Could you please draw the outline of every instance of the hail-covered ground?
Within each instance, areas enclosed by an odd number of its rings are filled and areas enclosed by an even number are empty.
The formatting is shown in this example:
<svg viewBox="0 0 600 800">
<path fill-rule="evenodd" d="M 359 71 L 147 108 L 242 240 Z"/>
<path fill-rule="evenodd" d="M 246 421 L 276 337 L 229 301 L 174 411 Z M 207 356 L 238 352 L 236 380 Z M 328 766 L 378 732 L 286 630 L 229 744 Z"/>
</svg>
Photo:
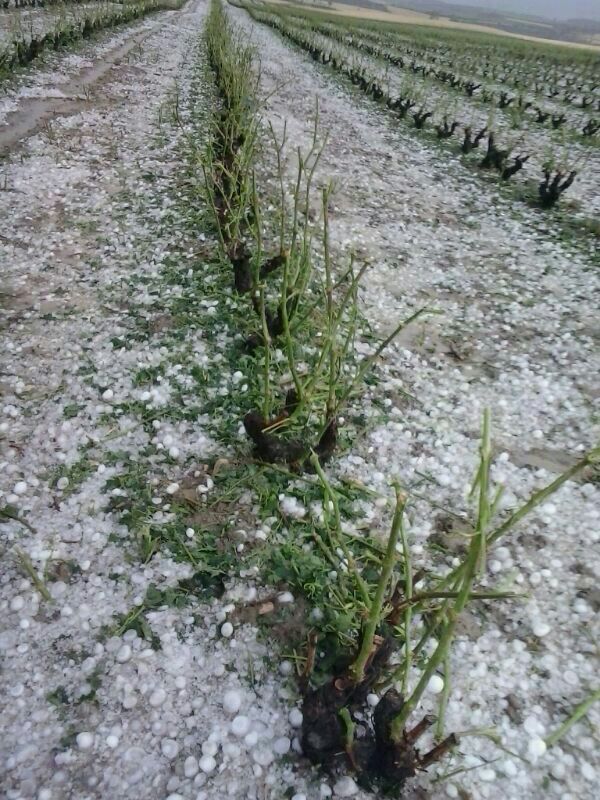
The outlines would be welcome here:
<svg viewBox="0 0 600 800">
<path fill-rule="evenodd" d="M 96 2 L 87 4 L 80 3 L 69 6 L 59 5 L 55 6 L 31 8 L 18 8 L 4 9 L 0 14 L 0 48 L 16 37 L 21 37 L 26 40 L 34 36 L 39 37 L 65 23 L 79 22 L 87 17 L 93 17 L 95 13 L 110 9 L 118 9 L 118 4 L 110 2 Z"/>
<path fill-rule="evenodd" d="M 600 286 L 585 246 L 580 249 L 554 235 L 539 214 L 522 205 L 508 205 L 492 187 L 400 130 L 395 121 L 314 65 L 267 28 L 257 26 L 240 12 L 236 17 L 257 43 L 265 95 L 277 88 L 265 113 L 281 137 L 285 121 L 288 141 L 309 150 L 317 99 L 322 130 L 329 135 L 314 179 L 324 184 L 332 180 L 331 239 L 341 263 L 347 263 L 352 251 L 371 264 L 361 291 L 364 313 L 380 335 L 387 335 L 397 322 L 424 305 L 441 312 L 411 330 L 384 358 L 387 377 L 381 388 L 390 416 L 335 466 L 338 474 L 362 480 L 381 494 L 392 477 L 417 488 L 438 506 L 415 501 L 410 531 L 420 567 L 432 560 L 427 547 L 439 545 L 460 553 L 460 536 L 445 510 L 464 512 L 472 477 L 483 408 L 492 409 L 496 458 L 493 478 L 505 486 L 504 508 L 514 507 L 577 460 L 598 439 L 598 333 L 594 321 Z M 494 727 L 502 737 L 503 751 L 484 739 L 463 740 L 461 764 L 473 770 L 429 789 L 431 796 L 512 797 L 593 797 L 597 776 L 597 712 L 568 739 L 546 753 L 543 739 L 556 727 L 567 710 L 596 688 L 597 658 L 594 639 L 599 599 L 595 586 L 600 498 L 597 484 L 572 481 L 489 554 L 489 581 L 524 592 L 525 599 L 470 613 L 452 654 L 452 692 L 446 719 L 448 730 Z"/>
<path fill-rule="evenodd" d="M 156 474 L 152 488 L 153 521 L 168 520 L 169 502 L 187 465 L 201 465 L 216 452 L 205 416 L 172 425 L 156 422 L 149 434 L 135 415 L 112 413 L 117 404 L 142 403 L 152 418 L 187 381 L 177 364 L 177 345 L 163 346 L 168 289 L 161 279 L 165 261 L 174 252 L 191 259 L 200 241 L 181 242 L 189 229 L 177 204 L 178 148 L 206 4 L 192 1 L 179 13 L 161 15 L 140 47 L 89 90 L 87 110 L 53 119 L 51 125 L 29 137 L 2 165 L 2 217 L 9 220 L 0 237 L 3 306 L 2 435 L 2 656 L 1 779 L 3 797 L 16 798 L 248 798 L 281 797 L 288 787 L 303 788 L 288 756 L 299 723 L 295 691 L 252 626 L 224 627 L 229 595 L 211 605 L 188 604 L 183 610 L 161 604 L 147 616 L 155 647 L 131 630 L 119 636 L 116 619 L 136 612 L 151 585 L 166 590 L 194 570 L 158 553 L 147 563 L 126 560 L 125 529 L 106 505 L 123 490 L 106 487 L 130 463 Z M 134 386 L 135 374 L 162 362 L 170 363 L 171 371 L 152 392 Z M 179 346 L 189 348 L 200 366 L 219 359 L 218 348 L 209 353 L 199 329 Z M 148 334 L 141 343 L 119 346 L 140 316 L 147 322 Z M 231 597 L 253 599 L 256 593 L 251 576 L 231 587 Z M 28 564 L 39 574 L 41 593 L 27 575 Z M 95 54 L 88 47 L 84 66 L 92 66 Z M 97 45 L 99 61 L 107 48 L 107 39 Z M 6 518 L 14 510 L 27 524 Z M 195 104 L 208 102 L 200 92 Z"/>
<path fill-rule="evenodd" d="M 182 186 L 186 135 L 202 130 L 197 117 L 214 102 L 200 37 L 207 3 L 193 0 L 179 12 L 167 13 L 86 46 L 82 56 L 63 56 L 68 82 L 53 70 L 29 75 L 4 103 L 4 133 L 16 119 L 28 133 L 0 165 L 0 206 L 5 223 L 0 234 L 2 321 L 0 505 L 2 544 L 0 780 L 6 798 L 78 798 L 306 800 L 328 796 L 366 798 L 350 777 L 327 779 L 308 767 L 298 752 L 299 692 L 282 649 L 236 611 L 294 605 L 293 595 L 266 590 L 255 572 L 241 568 L 218 599 L 166 602 L 170 590 L 193 578 L 200 530 L 193 517 L 181 540 L 156 553 L 132 542 L 118 505 L 132 494 L 147 496 L 149 522 L 170 531 L 171 503 L 191 486 L 200 503 L 215 487 L 205 465 L 236 456 L 217 445 L 215 414 L 196 407 L 195 388 L 200 369 L 206 397 L 218 400 L 243 389 L 243 377 L 223 357 L 232 334 L 210 328 L 220 300 L 195 298 L 195 321 L 181 331 L 176 326 L 207 243 Z M 594 408 L 600 364 L 594 351 L 598 280 L 583 249 L 560 242 L 526 207 L 513 208 L 469 173 L 401 132 L 363 99 L 346 91 L 276 36 L 235 10 L 232 15 L 260 47 L 264 95 L 276 88 L 263 115 L 297 147 L 309 142 L 316 95 L 329 140 L 318 169 L 318 182 L 335 181 L 330 233 L 339 265 L 351 250 L 373 262 L 361 293 L 362 310 L 381 335 L 421 305 L 439 310 L 387 353 L 372 397 L 387 417 L 333 464 L 332 474 L 356 479 L 382 497 L 397 478 L 436 505 L 413 498 L 410 530 L 415 563 L 426 566 L 436 551 L 460 552 L 461 537 L 446 511 L 465 513 L 483 407 L 494 413 L 495 480 L 504 483 L 506 509 L 554 477 L 594 443 Z M 525 593 L 525 599 L 473 608 L 464 619 L 453 653 L 447 731 L 491 727 L 500 743 L 481 737 L 464 738 L 454 759 L 438 770 L 458 774 L 437 783 L 435 768 L 404 792 L 434 798 L 592 798 L 596 781 L 594 751 L 600 718 L 595 710 L 552 750 L 544 753 L 543 740 L 596 685 L 594 622 L 600 602 L 595 584 L 600 499 L 597 484 L 580 480 L 566 486 L 488 556 L 489 583 Z M 232 516 L 241 543 L 270 537 L 251 486 Z M 75 101 L 33 130 L 30 98 Z M 360 511 L 373 529 L 390 513 L 377 500 Z M 304 513 L 292 489 L 280 504 L 286 515 Z M 434 709 L 440 680 L 433 682 L 422 710 Z M 85 93 L 69 94 L 86 68 Z M 177 548 L 188 548 L 190 562 L 169 556 Z M 109 61 L 123 47 L 128 57 Z"/>
</svg>

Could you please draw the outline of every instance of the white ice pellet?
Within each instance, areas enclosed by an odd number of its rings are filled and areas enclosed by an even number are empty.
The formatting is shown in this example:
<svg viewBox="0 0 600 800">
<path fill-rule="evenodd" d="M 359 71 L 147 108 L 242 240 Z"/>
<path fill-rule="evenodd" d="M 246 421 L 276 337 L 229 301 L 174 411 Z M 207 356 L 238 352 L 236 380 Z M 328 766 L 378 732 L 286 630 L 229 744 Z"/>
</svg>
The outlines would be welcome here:
<svg viewBox="0 0 600 800">
<path fill-rule="evenodd" d="M 280 508 L 283 514 L 297 519 L 301 519 L 306 515 L 307 511 L 297 499 L 296 497 L 290 497 L 280 493 L 279 498 L 279 502 Z"/>
<path fill-rule="evenodd" d="M 13 493 L 19 496 L 26 494 L 28 487 L 27 483 L 24 481 L 20 481 L 15 484 L 13 488 Z"/>
<path fill-rule="evenodd" d="M 198 760 L 192 756 L 188 756 L 184 762 L 184 773 L 185 777 L 190 778 L 195 777 L 198 773 L 199 769 Z"/>
<path fill-rule="evenodd" d="M 238 759 L 240 755 L 241 751 L 239 746 L 233 742 L 225 742 L 223 745 L 223 752 L 230 760 L 234 761 Z"/>
<path fill-rule="evenodd" d="M 213 756 L 207 755 L 203 755 L 199 761 L 199 766 L 200 770 L 206 774 L 211 774 L 216 767 L 216 762 Z"/>
<path fill-rule="evenodd" d="M 166 692 L 163 688 L 158 688 L 152 692 L 149 698 L 149 704 L 153 707 L 159 707 L 165 702 L 166 698 Z"/>
<path fill-rule="evenodd" d="M 299 709 L 295 708 L 290 711 L 289 716 L 289 722 L 293 728 L 298 728 L 302 725 L 303 719 L 303 714 Z"/>
<path fill-rule="evenodd" d="M 179 751 L 179 746 L 175 740 L 170 738 L 163 738 L 161 741 L 161 750 L 163 754 L 167 759 L 172 760 L 176 757 Z"/>
<path fill-rule="evenodd" d="M 132 654 L 132 650 L 131 646 L 127 644 L 123 644 L 119 649 L 115 657 L 117 662 L 121 663 L 125 663 L 130 659 Z"/>
<path fill-rule="evenodd" d="M 596 781 L 596 771 L 594 767 L 590 763 L 586 762 L 581 762 L 581 773 L 584 778 L 588 781 Z"/>
<path fill-rule="evenodd" d="M 533 737 L 529 742 L 528 749 L 529 755 L 535 758 L 542 756 L 546 751 L 546 743 L 542 738 L 538 737 Z"/>
<path fill-rule="evenodd" d="M 493 552 L 500 561 L 506 561 L 510 559 L 510 551 L 506 546 L 497 547 Z"/>
<path fill-rule="evenodd" d="M 291 746 L 291 742 L 289 738 L 284 736 L 279 738 L 274 741 L 273 745 L 273 749 L 276 754 L 280 755 L 284 755 L 288 753 Z"/>
<path fill-rule="evenodd" d="M 579 681 L 577 674 L 572 670 L 566 670 L 563 671 L 562 677 L 565 682 L 572 686 L 578 685 Z"/>
<path fill-rule="evenodd" d="M 555 761 L 550 768 L 550 772 L 552 776 L 558 780 L 562 780 L 566 774 L 566 769 L 565 764 L 559 761 Z"/>
<path fill-rule="evenodd" d="M 103 400 L 108 401 L 112 400 L 114 396 L 114 392 L 110 389 L 106 389 L 102 394 L 102 398 Z"/>
<path fill-rule="evenodd" d="M 107 736 L 106 741 L 107 746 L 111 748 L 111 749 L 115 749 L 119 744 L 119 737 L 111 734 L 111 735 Z"/>
<path fill-rule="evenodd" d="M 253 747 L 258 741 L 258 734 L 256 730 L 251 730 L 245 735 L 244 740 L 245 744 L 249 747 Z"/>
<path fill-rule="evenodd" d="M 503 769 L 505 774 L 509 777 L 515 777 L 518 773 L 518 769 L 514 762 L 514 761 L 508 759 L 503 762 Z"/>
<path fill-rule="evenodd" d="M 346 776 L 339 779 L 334 785 L 333 789 L 335 797 L 351 797 L 357 794 L 358 788 L 353 778 L 349 776 Z"/>
<path fill-rule="evenodd" d="M 82 732 L 76 735 L 76 743 L 78 748 L 83 751 L 91 750 L 94 742 L 94 737 L 92 733 L 88 732 Z"/>
<path fill-rule="evenodd" d="M 17 595 L 11 600 L 10 607 L 12 611 L 18 611 L 22 610 L 25 605 L 25 599 L 21 596 Z"/>
<path fill-rule="evenodd" d="M 273 762 L 274 758 L 274 754 L 272 750 L 267 747 L 260 747 L 253 750 L 252 755 L 253 760 L 258 764 L 263 767 L 269 766 Z"/>
<path fill-rule="evenodd" d="M 236 713 L 240 709 L 242 702 L 242 696 L 240 692 L 236 690 L 227 690 L 223 697 L 223 709 L 229 713 Z"/>
<path fill-rule="evenodd" d="M 536 621 L 533 625 L 533 631 L 534 635 L 541 638 L 547 635 L 551 631 L 551 627 L 546 622 L 542 621 Z"/>
<path fill-rule="evenodd" d="M 279 668 L 279 673 L 284 676 L 292 675 L 293 670 L 293 663 L 287 660 L 285 660 L 280 663 Z"/>
<path fill-rule="evenodd" d="M 213 740 L 209 739 L 203 743 L 201 748 L 203 755 L 216 756 L 218 749 L 218 744 Z"/>
<path fill-rule="evenodd" d="M 59 490 L 63 490 L 67 488 L 69 484 L 69 480 L 68 478 L 63 476 L 58 480 L 56 485 Z"/>
<path fill-rule="evenodd" d="M 531 736 L 541 735 L 543 732 L 543 727 L 540 721 L 537 717 L 531 715 L 526 717 L 523 723 L 523 727 L 526 732 Z"/>
<path fill-rule="evenodd" d="M 437 675 L 433 675 L 430 679 L 427 686 L 428 691 L 434 694 L 437 694 L 443 691 L 444 686 L 444 682 L 442 678 Z"/>
<path fill-rule="evenodd" d="M 241 737 L 245 736 L 248 732 L 250 727 L 250 721 L 247 716 L 241 715 L 237 715 L 231 723 L 231 729 L 232 733 L 236 736 Z"/>
<path fill-rule="evenodd" d="M 221 627 L 220 631 L 222 636 L 226 638 L 230 638 L 233 634 L 234 628 L 233 630 L 233 625 L 229 622 L 225 622 Z"/>
</svg>

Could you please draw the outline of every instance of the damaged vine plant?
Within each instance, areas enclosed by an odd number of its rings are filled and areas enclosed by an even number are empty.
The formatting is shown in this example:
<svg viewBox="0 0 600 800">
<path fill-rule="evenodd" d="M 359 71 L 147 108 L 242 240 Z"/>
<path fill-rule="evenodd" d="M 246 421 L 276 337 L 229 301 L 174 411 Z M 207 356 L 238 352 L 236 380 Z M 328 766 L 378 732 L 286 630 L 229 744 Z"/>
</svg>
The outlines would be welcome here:
<svg viewBox="0 0 600 800">
<path fill-rule="evenodd" d="M 318 140 L 319 118 L 317 105 L 311 146 L 306 154 L 297 150 L 296 167 L 292 190 L 288 193 L 284 176 L 285 128 L 280 142 L 272 128 L 279 192 L 277 233 L 279 260 L 273 270 L 274 258 L 263 263 L 262 220 L 260 204 L 255 191 L 251 230 L 254 236 L 253 305 L 259 320 L 259 328 L 248 337 L 247 344 L 261 362 L 261 406 L 245 415 L 244 426 L 259 459 L 268 462 L 284 462 L 299 470 L 315 468 L 310 457 L 311 451 L 322 465 L 332 456 L 338 442 L 338 423 L 341 412 L 363 386 L 364 379 L 383 351 L 405 326 L 428 311 L 423 307 L 398 324 L 384 340 L 375 344 L 372 353 L 361 360 L 356 359 L 355 346 L 361 322 L 358 306 L 358 290 L 368 265 L 356 268 L 353 256 L 345 269 L 336 270 L 332 262 L 329 227 L 329 214 L 333 190 L 331 183 L 322 187 L 317 209 L 312 207 L 315 170 L 326 142 Z"/>
<path fill-rule="evenodd" d="M 364 789 L 396 796 L 408 780 L 450 754 L 466 736 L 486 736 L 500 744 L 492 729 L 475 729 L 445 734 L 444 715 L 450 692 L 450 649 L 458 621 L 467 604 L 519 596 L 509 592 L 477 588 L 478 580 L 485 574 L 486 554 L 500 538 L 506 537 L 527 514 L 543 503 L 568 480 L 599 460 L 600 452 L 597 448 L 547 486 L 533 493 L 526 502 L 495 527 L 492 523 L 503 491 L 491 483 L 492 448 L 489 411 L 484 413 L 478 463 L 471 494 L 475 509 L 461 562 L 442 577 L 423 570 L 414 573 L 404 517 L 410 494 L 395 486 L 395 511 L 386 543 L 351 534 L 341 515 L 338 493 L 326 476 L 315 453 L 311 458 L 324 492 L 323 512 L 320 521 L 311 520 L 306 536 L 328 564 L 334 565 L 338 579 L 330 586 L 331 604 L 347 617 L 351 607 L 355 631 L 346 631 L 342 648 L 326 635 L 320 638 L 315 631 L 309 633 L 307 651 L 300 677 L 303 700 L 302 748 L 306 757 L 332 774 L 351 771 Z M 444 688 L 436 715 L 420 711 L 421 699 L 433 675 L 443 670 Z M 380 697 L 374 709 L 369 701 L 374 692 Z"/>
<path fill-rule="evenodd" d="M 359 331 L 358 288 L 367 266 L 356 269 L 353 257 L 345 270 L 334 270 L 329 239 L 329 215 L 333 186 L 322 186 L 319 207 L 313 209 L 315 172 L 327 139 L 319 140 L 319 110 L 317 104 L 311 144 L 306 152 L 297 149 L 293 166 L 289 169 L 285 126 L 280 140 L 272 126 L 264 152 L 272 152 L 277 198 L 261 196 L 255 166 L 262 131 L 257 97 L 259 77 L 253 66 L 253 52 L 233 31 L 220 4 L 214 2 L 207 27 L 207 46 L 221 102 L 210 145 L 203 161 L 207 193 L 212 206 L 223 257 L 232 265 L 232 290 L 249 297 L 248 331 L 244 337 L 244 350 L 256 360 L 255 406 L 244 417 L 243 422 L 258 460 L 285 463 L 297 470 L 312 469 L 309 456 L 313 451 L 323 464 L 333 453 L 338 442 L 338 424 L 341 411 L 350 402 L 385 348 L 407 324 L 427 312 L 421 308 L 400 324 L 361 361 L 355 360 L 355 341 Z M 263 211 L 275 207 L 275 215 Z"/>
<path fill-rule="evenodd" d="M 250 284 L 246 263 L 249 257 L 244 238 L 247 226 L 251 193 L 251 174 L 257 141 L 258 117 L 256 100 L 260 76 L 254 65 L 254 51 L 250 46 L 242 42 L 232 28 L 220 2 L 214 1 L 211 5 L 205 29 L 205 37 L 209 62 L 214 74 L 220 107 L 213 116 L 211 133 L 207 141 L 206 151 L 201 161 L 207 193 L 213 210 L 222 255 L 233 266 L 235 287 L 240 291 L 248 291 Z"/>
</svg>

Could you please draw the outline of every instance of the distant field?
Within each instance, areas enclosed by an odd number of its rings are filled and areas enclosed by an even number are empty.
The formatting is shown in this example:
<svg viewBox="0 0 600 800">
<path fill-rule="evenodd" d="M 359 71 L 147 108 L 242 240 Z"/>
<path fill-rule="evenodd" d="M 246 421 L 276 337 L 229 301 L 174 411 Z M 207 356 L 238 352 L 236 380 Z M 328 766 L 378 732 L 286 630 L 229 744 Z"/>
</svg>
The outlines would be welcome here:
<svg viewBox="0 0 600 800">
<path fill-rule="evenodd" d="M 552 28 L 552 25 L 548 23 L 544 23 L 527 19 L 526 21 L 528 25 L 541 28 Z M 503 18 L 507 20 L 507 21 L 511 21 L 521 23 L 524 21 L 523 18 L 517 17 L 507 16 Z"/>
<path fill-rule="evenodd" d="M 556 44 L 577 49 L 591 49 L 600 50 L 600 40 L 596 41 L 599 37 L 594 37 L 594 41 L 588 44 L 565 41 L 511 33 L 491 26 L 456 21 L 442 16 L 432 16 L 428 14 L 408 9 L 386 6 L 386 10 L 377 10 L 348 5 L 341 3 L 333 3 L 330 7 L 319 4 L 318 9 L 335 15 L 389 22 L 429 26 L 433 27 L 457 29 L 492 34 L 547 44 Z M 294 6 L 300 6 L 307 9 L 318 7 L 311 3 L 291 3 L 286 0 L 268 0 L 275 4 Z"/>
</svg>

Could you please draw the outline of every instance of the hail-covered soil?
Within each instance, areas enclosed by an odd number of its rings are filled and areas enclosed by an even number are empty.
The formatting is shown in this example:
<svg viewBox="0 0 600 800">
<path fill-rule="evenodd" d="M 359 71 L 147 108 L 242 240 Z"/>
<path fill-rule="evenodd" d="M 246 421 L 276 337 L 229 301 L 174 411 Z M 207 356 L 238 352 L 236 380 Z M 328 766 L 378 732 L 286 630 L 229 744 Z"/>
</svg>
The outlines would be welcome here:
<svg viewBox="0 0 600 800">
<path fill-rule="evenodd" d="M 226 331 L 209 344 L 204 340 L 202 319 L 211 319 L 217 303 L 194 297 L 197 324 L 180 331 L 173 308 L 190 292 L 189 268 L 203 270 L 201 239 L 192 208 L 181 203 L 183 132 L 190 131 L 190 87 L 195 79 L 195 109 L 211 105 L 210 78 L 199 41 L 207 4 L 193 1 L 153 31 L 136 54 L 114 69 L 83 111 L 55 119 L 51 129 L 28 138 L 2 165 L 2 216 L 10 221 L 0 236 L 2 311 L 1 525 L 3 566 L 0 581 L 2 730 L 0 749 L 2 796 L 9 798 L 221 798 L 277 798 L 302 791 L 305 781 L 289 755 L 299 723 L 294 683 L 252 624 L 222 625 L 234 602 L 256 600 L 253 573 L 221 586 L 209 585 L 205 602 L 187 591 L 203 553 L 198 531 L 211 514 L 192 513 L 181 535 L 170 527 L 172 505 L 186 486 L 200 501 L 213 485 L 204 463 L 219 453 L 207 415 L 193 406 L 197 388 L 188 370 L 197 368 L 206 393 L 226 395 L 234 380 L 220 352 L 229 340 Z M 165 532 L 169 547 L 140 557 L 144 542 L 134 542 L 121 518 L 122 503 L 147 495 L 147 525 Z M 236 510 L 248 526 L 255 520 L 250 496 Z M 311 777 L 310 797 L 319 796 L 320 779 Z M 289 606 L 290 596 L 274 597 L 270 605 Z M 145 376 L 160 373 L 153 385 Z M 177 558 L 183 548 L 191 560 Z"/>
<path fill-rule="evenodd" d="M 26 74 L 3 105 L 6 126 L 28 111 L 28 95 L 45 102 L 66 93 L 75 102 L 13 149 L 0 166 L 0 213 L 11 222 L 0 230 L 0 276 L 2 340 L 0 444 L 1 652 L 0 784 L 9 800 L 75 798 L 307 800 L 328 796 L 366 798 L 349 776 L 332 779 L 317 775 L 298 754 L 298 691 L 283 631 L 268 639 L 257 621 L 283 619 L 288 629 L 311 612 L 297 597 L 265 587 L 244 552 L 265 543 L 284 520 L 306 515 L 297 482 L 292 482 L 267 517 L 257 485 L 234 493 L 235 503 L 212 499 L 222 470 L 247 459 L 248 447 L 228 400 L 246 390 L 244 370 L 229 360 L 237 332 L 228 328 L 229 297 L 220 292 L 205 209 L 188 168 L 190 137 L 201 148 L 214 98 L 200 38 L 207 3 L 193 0 L 179 12 L 158 15 L 72 55 L 48 57 L 49 72 Z M 265 113 L 278 130 L 287 118 L 290 146 L 307 144 L 317 95 L 330 138 L 317 179 L 336 179 L 330 230 L 337 262 L 351 249 L 374 262 L 361 293 L 362 310 L 380 334 L 420 304 L 443 311 L 407 336 L 381 363 L 378 383 L 365 392 L 366 433 L 330 469 L 373 490 L 377 499 L 357 506 L 357 526 L 381 530 L 388 517 L 389 480 L 398 477 L 438 505 L 412 502 L 410 535 L 416 566 L 450 562 L 462 539 L 445 510 L 466 511 L 465 491 L 475 462 L 480 411 L 489 404 L 495 417 L 496 478 L 507 484 L 507 507 L 552 477 L 593 442 L 594 383 L 598 370 L 593 360 L 595 276 L 584 251 L 540 231 L 539 218 L 519 207 L 516 211 L 436 152 L 398 134 L 386 117 L 342 89 L 274 35 L 233 12 L 261 49 L 264 91 L 279 86 Z M 541 741 L 594 686 L 593 619 L 598 606 L 593 553 L 598 524 L 598 486 L 582 481 L 568 485 L 488 558 L 490 578 L 528 593 L 526 600 L 474 608 L 462 625 L 454 653 L 447 730 L 493 726 L 512 756 L 482 738 L 465 739 L 445 770 L 470 769 L 438 784 L 422 775 L 404 797 L 593 797 L 595 710 L 547 755 Z M 131 31 L 145 35 L 142 46 L 129 48 Z M 436 679 L 423 710 L 435 707 Z M 127 58 L 110 60 L 123 47 Z"/>
<path fill-rule="evenodd" d="M 398 478 L 438 506 L 414 500 L 410 531 L 418 566 L 428 567 L 442 553 L 448 564 L 462 551 L 460 527 L 447 511 L 466 513 L 482 410 L 489 406 L 494 420 L 495 479 L 506 486 L 502 507 L 512 508 L 571 464 L 598 440 L 598 333 L 595 318 L 599 295 L 598 274 L 587 243 L 562 240 L 549 219 L 521 204 L 509 204 L 458 164 L 448 162 L 437 150 L 399 132 L 392 117 L 338 83 L 274 34 L 239 11 L 234 16 L 257 43 L 265 97 L 277 87 L 264 114 L 281 136 L 285 120 L 288 142 L 308 148 L 317 97 L 321 123 L 329 138 L 317 170 L 316 183 L 335 183 L 330 215 L 331 239 L 342 267 L 352 250 L 372 263 L 361 290 L 362 310 L 379 334 L 388 334 L 396 322 L 424 305 L 441 312 L 415 327 L 384 357 L 384 377 L 375 400 L 387 407 L 388 417 L 332 469 L 341 476 L 356 479 L 382 494 L 391 478 Z M 600 496 L 596 477 L 570 483 L 488 555 L 489 582 L 525 593 L 524 599 L 473 608 L 462 627 L 452 656 L 452 693 L 446 717 L 447 731 L 494 726 L 509 754 L 483 739 L 463 739 L 459 750 L 466 756 L 450 765 L 475 768 L 430 788 L 431 796 L 514 797 L 593 797 L 598 765 L 593 736 L 600 719 L 597 710 L 563 742 L 545 754 L 543 741 L 572 707 L 596 688 L 597 659 L 594 642 L 600 598 L 595 587 Z M 377 529 L 377 505 L 364 512 Z M 294 172 L 294 155 L 290 146 L 290 177 Z"/>
<path fill-rule="evenodd" d="M 586 119 L 579 111 L 569 112 L 568 126 L 559 135 L 551 129 L 543 128 L 534 121 L 533 112 L 528 115 L 524 112 L 517 124 L 512 107 L 501 109 L 494 107 L 494 128 L 502 147 L 510 147 L 513 156 L 529 155 L 527 167 L 515 180 L 540 180 L 543 175 L 543 166 L 547 160 L 549 151 L 557 153 L 556 162 L 578 165 L 579 173 L 570 193 L 578 202 L 577 212 L 583 216 L 594 217 L 599 212 L 597 185 L 600 173 L 600 155 L 590 136 L 588 141 L 578 135 Z M 417 111 L 423 101 L 426 110 L 436 112 L 430 122 L 441 122 L 444 114 L 461 122 L 460 133 L 467 123 L 477 132 L 490 124 L 490 107 L 478 97 L 461 96 L 458 101 L 447 85 L 424 79 L 421 88 L 413 88 L 414 96 L 421 98 L 412 110 Z M 351 64 L 357 61 L 366 74 L 377 78 L 382 86 L 387 86 L 392 97 L 401 96 L 408 80 L 416 80 L 414 76 L 409 79 L 405 70 L 391 65 L 380 58 L 366 54 L 357 47 L 358 37 L 354 37 L 351 43 L 346 45 L 328 36 L 317 34 L 314 41 L 326 52 L 331 50 Z M 479 161 L 485 153 L 484 140 Z"/>
<path fill-rule="evenodd" d="M 117 31 L 99 32 L 93 42 L 87 40 L 72 51 L 59 52 L 43 51 L 35 61 L 35 68 L 24 69 L 2 83 L 0 90 L 0 152 L 11 147 L 29 132 L 29 122 L 36 126 L 40 123 L 32 117 L 44 110 L 44 121 L 52 119 L 56 114 L 71 113 L 89 101 L 88 88 L 107 72 L 117 60 L 127 60 L 132 49 L 143 49 L 143 41 L 150 32 L 162 26 L 172 12 L 166 12 L 157 16 L 153 15 L 142 20 L 121 28 Z M 104 101 L 101 97 L 96 99 L 96 103 Z"/>
<path fill-rule="evenodd" d="M 34 35 L 40 37 L 60 24 L 83 21 L 88 16 L 92 16 L 96 13 L 105 9 L 118 8 L 118 3 L 102 2 L 92 3 L 76 3 L 65 6 L 50 6 L 46 8 L 34 8 L 12 9 L 0 11 L 0 48 L 16 37 L 27 39 Z"/>
</svg>

